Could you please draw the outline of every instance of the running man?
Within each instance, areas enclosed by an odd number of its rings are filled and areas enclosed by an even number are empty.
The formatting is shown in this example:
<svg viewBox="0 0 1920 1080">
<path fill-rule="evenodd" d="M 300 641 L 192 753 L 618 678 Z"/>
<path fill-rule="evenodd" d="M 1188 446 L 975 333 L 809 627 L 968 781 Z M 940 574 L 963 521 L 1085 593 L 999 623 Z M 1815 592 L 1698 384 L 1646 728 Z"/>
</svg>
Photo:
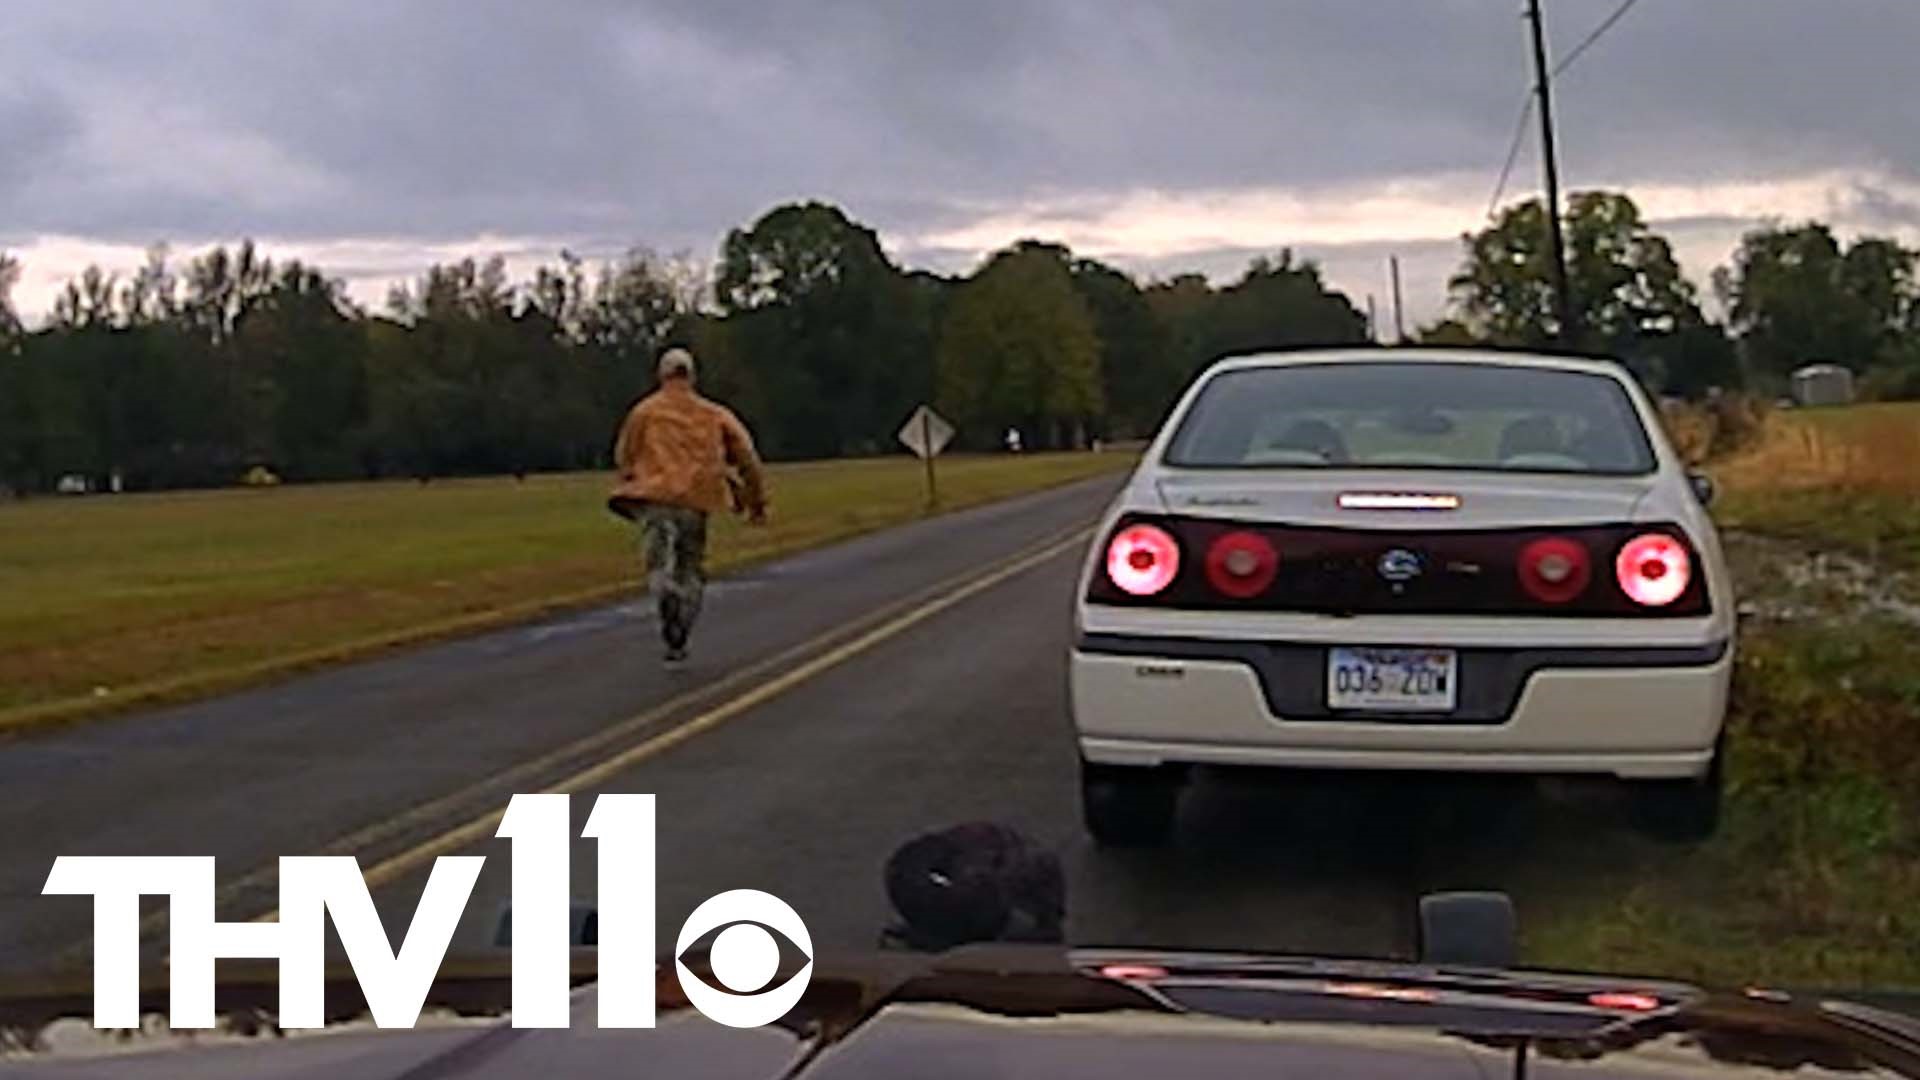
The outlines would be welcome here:
<svg viewBox="0 0 1920 1080">
<path fill-rule="evenodd" d="M 728 508 L 745 513 L 749 524 L 764 524 L 767 510 L 764 472 L 748 430 L 729 409 L 696 393 L 694 358 L 685 348 L 666 350 L 657 365 L 659 388 L 633 405 L 618 434 L 613 455 L 620 479 L 608 501 L 609 510 L 638 524 L 648 571 L 647 588 L 656 601 L 667 664 L 676 666 L 686 660 L 688 639 L 701 607 L 709 514 Z"/>
</svg>

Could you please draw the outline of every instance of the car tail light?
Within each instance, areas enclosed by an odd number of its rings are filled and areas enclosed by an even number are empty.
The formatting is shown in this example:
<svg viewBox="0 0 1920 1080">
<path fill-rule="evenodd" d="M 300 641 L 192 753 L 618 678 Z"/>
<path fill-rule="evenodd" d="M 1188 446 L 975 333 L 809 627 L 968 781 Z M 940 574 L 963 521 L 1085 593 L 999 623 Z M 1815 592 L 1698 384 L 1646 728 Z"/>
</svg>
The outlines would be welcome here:
<svg viewBox="0 0 1920 1080">
<path fill-rule="evenodd" d="M 1168 587 L 1178 574 L 1180 555 L 1178 544 L 1166 530 L 1152 525 L 1136 524 L 1122 530 L 1110 540 L 1106 562 L 1108 576 L 1115 586 L 1129 594 L 1142 597 L 1155 595 Z"/>
<path fill-rule="evenodd" d="M 1587 548 L 1576 541 L 1562 537 L 1549 537 L 1532 541 L 1521 550 L 1516 569 L 1522 587 L 1532 597 L 1543 602 L 1557 604 L 1573 600 L 1584 592 L 1591 580 L 1591 561 Z"/>
<path fill-rule="evenodd" d="M 1212 587 L 1223 595 L 1238 599 L 1249 599 L 1262 593 L 1272 584 L 1278 569 L 1278 555 L 1271 542 L 1259 534 L 1246 531 L 1236 531 L 1221 536 L 1210 545 L 1205 558 L 1205 573 Z"/>
<path fill-rule="evenodd" d="M 1686 591 L 1691 575 L 1691 561 L 1686 548 L 1677 538 L 1661 533 L 1646 533 L 1633 538 L 1623 545 L 1616 560 L 1616 573 L 1620 587 L 1630 599 L 1643 606 L 1660 607 L 1673 603 Z"/>
<path fill-rule="evenodd" d="M 1637 1012 L 1646 1012 L 1658 1010 L 1662 1005 L 1660 999 L 1653 995 L 1641 992 L 1621 991 L 1594 992 L 1588 996 L 1588 1003 L 1596 1007 L 1615 1010 Z"/>
<path fill-rule="evenodd" d="M 1135 981 L 1150 982 L 1166 978 L 1168 973 L 1167 969 L 1158 965 L 1140 964 L 1123 964 L 1107 964 L 1099 969 L 1101 975 L 1106 978 L 1118 981 Z"/>
</svg>

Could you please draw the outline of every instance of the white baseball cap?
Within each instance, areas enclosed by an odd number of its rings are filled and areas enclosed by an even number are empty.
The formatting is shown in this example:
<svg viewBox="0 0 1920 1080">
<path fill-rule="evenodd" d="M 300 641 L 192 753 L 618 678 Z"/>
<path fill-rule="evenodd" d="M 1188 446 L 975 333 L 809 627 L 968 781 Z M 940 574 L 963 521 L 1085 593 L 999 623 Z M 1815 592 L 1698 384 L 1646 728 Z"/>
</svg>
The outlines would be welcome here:
<svg viewBox="0 0 1920 1080">
<path fill-rule="evenodd" d="M 695 374 L 695 362 L 691 353 L 686 349 L 677 347 L 668 350 L 661 356 L 657 366 L 657 377 L 662 380 L 675 377 L 693 378 Z"/>
</svg>

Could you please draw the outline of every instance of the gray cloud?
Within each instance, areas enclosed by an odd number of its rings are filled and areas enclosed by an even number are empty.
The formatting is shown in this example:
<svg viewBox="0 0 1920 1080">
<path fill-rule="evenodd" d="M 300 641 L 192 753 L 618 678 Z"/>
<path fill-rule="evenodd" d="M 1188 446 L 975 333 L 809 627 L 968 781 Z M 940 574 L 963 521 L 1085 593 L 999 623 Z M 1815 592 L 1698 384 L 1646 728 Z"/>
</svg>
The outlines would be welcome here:
<svg viewBox="0 0 1920 1080">
<path fill-rule="evenodd" d="M 787 197 L 829 197 L 885 229 L 919 233 L 966 220 L 979 207 L 1076 192 L 1328 185 L 1457 171 L 1484 171 L 1489 187 L 1527 81 L 1523 31 L 1513 0 L 1148 3 L 1002 0 L 947 4 L 703 2 L 534 4 L 456 2 L 275 5 L 196 2 L 80 4 L 11 3 L 0 68 L 25 80 L 0 98 L 0 233 L 57 233 L 124 242 L 255 234 L 290 238 L 531 236 L 608 247 L 634 242 L 709 252 L 721 232 Z M 1758 178 L 1850 165 L 1920 176 L 1920 78 L 1909 56 L 1920 35 L 1920 6 L 1904 0 L 1646 0 L 1563 81 L 1565 160 L 1574 184 Z M 1561 51 L 1614 7 L 1612 0 L 1559 0 L 1548 5 Z M 1920 221 L 1912 203 L 1861 191 L 1855 203 L 1894 224 Z M 1514 182 L 1532 187 L 1529 161 Z"/>
<path fill-rule="evenodd" d="M 1889 229 L 1912 225 L 1920 220 L 1920 201 L 1899 192 L 1891 191 L 1883 186 L 1867 183 L 1855 183 L 1839 196 L 1848 213 L 1873 228 Z"/>
<path fill-rule="evenodd" d="M 33 174 L 34 163 L 58 155 L 63 142 L 71 135 L 76 123 L 70 111 L 59 97 L 39 87 L 21 85 L 17 86 L 0 86 L 0 128 L 8 152 L 0 157 L 0 184 L 20 184 Z"/>
</svg>

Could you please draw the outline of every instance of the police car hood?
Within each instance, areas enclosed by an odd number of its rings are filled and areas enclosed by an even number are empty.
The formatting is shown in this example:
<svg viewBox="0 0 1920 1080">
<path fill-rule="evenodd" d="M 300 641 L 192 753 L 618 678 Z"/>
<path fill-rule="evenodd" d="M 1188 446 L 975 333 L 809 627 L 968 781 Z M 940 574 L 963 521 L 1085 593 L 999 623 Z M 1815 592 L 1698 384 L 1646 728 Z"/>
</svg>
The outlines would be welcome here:
<svg viewBox="0 0 1920 1080">
<path fill-rule="evenodd" d="M 435 1006 L 414 1029 L 390 1032 L 350 1023 L 309 1035 L 275 1035 L 267 1028 L 188 1037 L 152 1032 L 85 1054 L 60 1050 L 81 1032 L 41 1029 L 33 1051 L 0 1057 L 0 1075 L 115 1080 L 435 1077 L 447 1080 L 502 1080 L 530 1076 L 1060 1078 L 1119 1078 L 1200 1075 L 1471 1077 L 1578 1073 L 1595 1077 L 1750 1075 L 1756 1069 L 1792 1071 L 1797 1077 L 1920 1075 L 1920 1023 L 1895 1013 L 1826 997 L 1749 992 L 1726 995 L 1659 981 L 1427 968 L 1414 965 L 1210 954 L 996 946 L 928 958 L 884 955 L 841 961 L 822 957 L 805 998 L 781 1023 L 751 1030 L 724 1027 L 677 1003 L 663 980 L 659 1025 L 650 1031 L 595 1028 L 597 1000 L 591 984 L 576 992 L 571 1030 L 514 1029 L 496 1006 L 510 1000 L 510 979 L 494 979 L 487 990 L 437 987 L 434 1002 L 465 998 L 467 1007 Z"/>
</svg>

